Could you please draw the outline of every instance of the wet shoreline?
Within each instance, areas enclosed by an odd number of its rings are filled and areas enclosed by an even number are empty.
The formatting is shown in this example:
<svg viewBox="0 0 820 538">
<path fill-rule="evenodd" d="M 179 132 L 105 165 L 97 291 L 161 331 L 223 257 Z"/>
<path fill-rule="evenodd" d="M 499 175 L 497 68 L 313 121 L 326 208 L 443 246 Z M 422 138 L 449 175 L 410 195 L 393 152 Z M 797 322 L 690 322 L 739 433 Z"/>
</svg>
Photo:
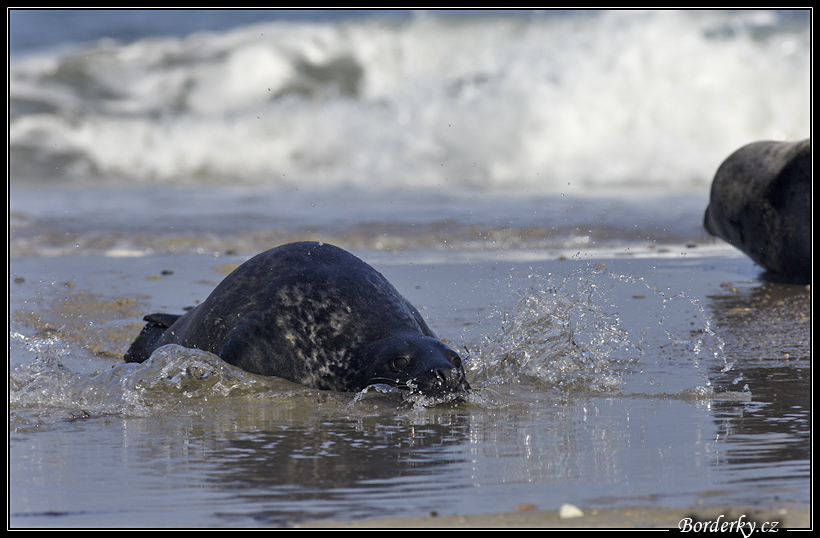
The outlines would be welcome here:
<svg viewBox="0 0 820 538">
<path fill-rule="evenodd" d="M 218 510 L 193 500 L 191 519 L 158 512 L 121 520 L 122 526 L 217 526 L 302 525 L 306 526 L 507 527 L 668 527 L 674 518 L 693 512 L 711 513 L 713 504 L 759 516 L 779 501 L 799 506 L 786 514 L 791 525 L 803 526 L 810 493 L 810 288 L 761 282 L 759 268 L 727 247 L 672 246 L 641 250 L 587 252 L 580 257 L 522 251 L 503 256 L 432 251 L 357 251 L 416 305 L 437 333 L 473 360 L 486 360 L 485 340 L 516 314 L 516 303 L 551 289 L 542 278 L 556 284 L 576 273 L 600 286 L 613 284 L 613 302 L 634 340 L 639 331 L 629 324 L 661 314 L 667 335 L 642 338 L 643 357 L 620 365 L 615 356 L 606 356 L 619 382 L 618 389 L 572 388 L 514 377 L 509 381 L 477 380 L 478 369 L 467 373 L 482 398 L 464 409 L 411 411 L 379 407 L 373 426 L 360 433 L 326 418 L 321 438 L 339 441 L 351 435 L 350 465 L 377 454 L 360 448 L 359 434 L 368 442 L 384 427 L 402 437 L 428 424 L 445 439 L 463 439 L 447 446 L 455 460 L 481 458 L 468 481 L 482 485 L 466 488 L 463 464 L 450 468 L 444 462 L 429 479 L 449 481 L 461 489 L 457 503 L 439 501 L 439 516 L 404 517 L 400 514 L 429 514 L 428 497 L 405 497 L 402 506 L 385 506 L 397 519 L 382 520 L 375 509 L 368 518 L 345 521 L 346 500 L 328 515 L 310 515 L 311 500 L 302 501 L 306 511 L 295 520 L 264 503 L 251 507 L 229 501 Z M 55 357 L 65 369 L 57 378 L 93 387 L 95 372 L 113 372 L 123 367 L 120 354 L 139 330 L 141 316 L 153 310 L 177 312 L 200 301 L 245 255 L 163 255 L 134 257 L 90 256 L 11 258 L 12 368 L 22 368 Z M 119 455 L 105 460 L 110 475 L 96 477 L 102 484 L 137 469 L 119 470 L 123 450 L 117 430 L 99 421 L 114 409 L 111 425 L 121 423 L 125 433 L 138 420 L 149 451 L 153 445 L 219 447 L 223 437 L 271 435 L 308 428 L 324 419 L 298 404 L 309 392 L 293 400 L 289 390 L 272 398 L 285 421 L 278 427 L 262 404 L 272 397 L 266 393 L 251 401 L 216 395 L 199 405 L 180 395 L 181 409 L 152 403 L 161 417 L 132 418 L 114 402 L 75 404 L 64 399 L 41 408 L 12 403 L 11 469 L 16 500 L 44 513 L 54 508 L 41 498 L 62 494 L 55 483 L 44 496 L 35 482 L 23 453 L 56 450 L 75 435 L 73 423 L 100 437 Z M 14 510 L 13 525 L 110 525 L 109 519 L 82 515 L 87 508 L 78 497 L 79 511 L 69 519 L 25 517 L 27 510 Z M 668 452 L 673 438 L 681 445 L 652 465 L 662 472 L 663 484 L 644 483 L 632 460 Z M 402 444 L 390 447 L 383 474 L 385 491 L 401 490 L 403 481 L 390 479 L 401 467 Z M 517 453 L 524 438 L 537 440 L 535 453 L 499 467 L 497 451 Z M 577 505 L 587 516 L 564 521 L 548 510 L 565 501 Z M 296 466 L 286 487 L 276 472 L 262 479 L 287 492 L 308 476 Z M 39 391 L 50 383 L 47 375 L 20 394 L 20 401 L 43 401 Z M 176 503 L 181 492 L 171 488 L 137 490 Z M 345 456 L 328 459 L 338 477 L 350 472 Z M 196 455 L 173 458 L 180 467 L 209 465 Z M 194 412 L 198 436 L 176 438 Z M 217 407 L 226 415 L 218 424 L 196 406 Z M 206 480 L 206 492 L 233 497 L 225 490 L 219 481 Z M 325 476 L 312 495 L 335 495 Z M 500 493 L 511 504 L 481 509 Z M 439 458 L 436 442 L 422 449 L 433 462 Z M 708 382 L 716 394 L 700 394 L 689 390 Z M 535 471 L 539 476 L 535 485 L 514 485 Z M 305 449 L 298 435 L 288 442 L 297 455 Z M 598 326 L 578 321 L 578 329 L 596 335 Z M 71 466 L 83 465 L 72 452 L 60 458 Z M 169 476 L 170 482 L 206 479 L 196 474 L 183 477 Z M 613 480 L 626 486 L 620 497 L 607 484 Z M 343 490 L 352 495 L 362 490 L 355 479 Z M 258 471 L 241 466 L 231 473 L 256 475 Z M 298 464 L 287 456 L 266 465 Z M 259 519 L 243 520 L 247 511 L 260 510 Z M 692 343 L 704 346 L 699 359 L 693 355 Z M 497 473 L 512 472 L 508 487 Z M 702 330 L 711 329 L 722 344 L 709 338 Z M 514 351 L 513 340 L 495 344 Z M 244 417 L 238 431 L 230 416 Z M 743 485 L 743 477 L 757 481 L 753 488 Z M 709 465 L 689 466 L 692 457 Z M 599 501 L 610 496 L 614 509 Z M 723 349 L 719 362 L 710 356 Z M 641 503 L 645 494 L 657 500 Z"/>
</svg>

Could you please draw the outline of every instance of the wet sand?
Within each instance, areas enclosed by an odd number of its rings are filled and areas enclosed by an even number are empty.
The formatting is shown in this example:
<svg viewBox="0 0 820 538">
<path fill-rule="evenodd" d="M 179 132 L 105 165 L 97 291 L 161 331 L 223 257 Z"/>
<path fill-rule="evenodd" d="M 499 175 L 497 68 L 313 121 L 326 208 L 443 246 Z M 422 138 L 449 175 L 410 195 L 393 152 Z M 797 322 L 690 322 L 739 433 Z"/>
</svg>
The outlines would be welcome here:
<svg viewBox="0 0 820 538">
<path fill-rule="evenodd" d="M 483 515 L 441 517 L 432 515 L 426 517 L 377 519 L 352 522 L 325 522 L 297 525 L 298 528 L 380 529 L 430 529 L 435 528 L 476 529 L 480 528 L 539 529 L 677 529 L 697 522 L 704 523 L 708 526 L 717 523 L 721 525 L 740 522 L 746 525 L 752 521 L 758 530 L 764 525 L 769 529 L 799 529 L 811 527 L 811 511 L 807 508 L 785 506 L 774 508 L 727 506 L 696 507 L 689 509 L 668 509 L 647 506 L 599 510 L 582 510 L 583 515 L 575 517 L 561 517 L 560 511 L 544 511 L 525 506 L 517 512 Z"/>
</svg>

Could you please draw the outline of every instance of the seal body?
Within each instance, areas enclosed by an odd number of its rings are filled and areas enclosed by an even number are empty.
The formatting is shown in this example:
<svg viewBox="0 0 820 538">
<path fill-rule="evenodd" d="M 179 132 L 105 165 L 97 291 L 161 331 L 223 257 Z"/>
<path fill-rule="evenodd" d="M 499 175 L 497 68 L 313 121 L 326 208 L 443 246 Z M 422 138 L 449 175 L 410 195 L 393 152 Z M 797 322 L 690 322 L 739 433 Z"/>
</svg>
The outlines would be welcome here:
<svg viewBox="0 0 820 538">
<path fill-rule="evenodd" d="M 146 325 L 125 355 L 126 362 L 143 362 L 160 346 L 173 343 L 214 353 L 227 362 L 255 374 L 280 377 L 318 389 L 341 391 L 359 391 L 372 384 L 382 383 L 429 395 L 469 391 L 460 357 L 437 338 L 418 312 L 380 273 L 358 258 L 334 245 L 312 242 L 285 244 L 249 259 L 224 279 L 204 302 L 183 315 L 151 314 L 145 317 Z"/>
<path fill-rule="evenodd" d="M 709 233 L 726 241 L 742 251 L 777 279 L 799 282 L 811 282 L 811 140 L 798 142 L 784 142 L 762 141 L 749 144 L 737 150 L 724 161 L 717 171 L 712 184 L 709 203 L 704 216 L 704 226 Z"/>
</svg>

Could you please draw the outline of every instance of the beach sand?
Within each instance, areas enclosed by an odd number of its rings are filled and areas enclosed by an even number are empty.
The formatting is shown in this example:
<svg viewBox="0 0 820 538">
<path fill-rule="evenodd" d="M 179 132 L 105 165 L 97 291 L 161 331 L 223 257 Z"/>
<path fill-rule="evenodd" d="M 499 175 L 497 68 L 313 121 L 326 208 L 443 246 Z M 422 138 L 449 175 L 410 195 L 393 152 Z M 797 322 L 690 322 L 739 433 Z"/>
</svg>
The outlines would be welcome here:
<svg viewBox="0 0 820 538">
<path fill-rule="evenodd" d="M 297 528 L 386 529 L 433 528 L 538 529 L 677 529 L 689 523 L 701 522 L 709 525 L 716 522 L 720 525 L 741 522 L 745 524 L 754 522 L 758 530 L 765 524 L 768 529 L 794 529 L 811 528 L 811 509 L 799 507 L 762 508 L 758 507 L 724 506 L 697 507 L 688 509 L 667 509 L 648 506 L 598 510 L 587 510 L 575 517 L 561 517 L 561 511 L 543 511 L 530 506 L 525 506 L 516 512 L 482 515 L 440 517 L 435 515 L 413 518 L 390 518 L 351 522 L 329 521 L 298 525 Z"/>
</svg>

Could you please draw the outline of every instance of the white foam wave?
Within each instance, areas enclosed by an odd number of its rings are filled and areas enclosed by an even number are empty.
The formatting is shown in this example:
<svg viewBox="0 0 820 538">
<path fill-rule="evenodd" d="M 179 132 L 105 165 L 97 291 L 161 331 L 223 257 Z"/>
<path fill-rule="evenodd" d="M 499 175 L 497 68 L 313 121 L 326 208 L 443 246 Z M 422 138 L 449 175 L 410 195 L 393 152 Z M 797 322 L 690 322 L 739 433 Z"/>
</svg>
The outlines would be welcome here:
<svg viewBox="0 0 820 538">
<path fill-rule="evenodd" d="M 265 23 L 221 33 L 200 33 L 184 38 L 151 38 L 124 45 L 109 40 L 73 51 L 15 61 L 10 73 L 11 117 L 9 133 L 13 179 L 122 179 L 129 182 L 176 181 L 264 182 L 273 185 L 425 187 L 547 190 L 574 192 L 624 185 L 704 188 L 724 156 L 752 139 L 804 139 L 810 133 L 810 26 L 782 26 L 766 12 L 749 16 L 720 12 L 618 12 L 598 15 L 454 19 L 425 17 L 390 22 L 365 20 L 336 23 Z"/>
</svg>

